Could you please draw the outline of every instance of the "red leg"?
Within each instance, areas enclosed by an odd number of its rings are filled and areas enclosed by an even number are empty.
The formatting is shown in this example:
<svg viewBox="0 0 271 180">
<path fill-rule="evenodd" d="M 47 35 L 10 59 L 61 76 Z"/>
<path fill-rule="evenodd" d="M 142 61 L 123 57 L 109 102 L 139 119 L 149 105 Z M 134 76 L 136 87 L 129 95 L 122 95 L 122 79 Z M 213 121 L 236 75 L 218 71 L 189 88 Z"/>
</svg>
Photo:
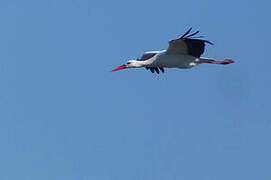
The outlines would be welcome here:
<svg viewBox="0 0 271 180">
<path fill-rule="evenodd" d="M 217 60 L 202 58 L 200 58 L 201 62 L 205 63 L 220 64 L 229 64 L 234 63 L 234 60 L 230 59 L 221 60 Z"/>
<path fill-rule="evenodd" d="M 217 64 L 230 64 L 235 62 L 231 59 L 224 59 L 226 60 L 218 61 L 214 60 L 210 63 Z"/>
</svg>

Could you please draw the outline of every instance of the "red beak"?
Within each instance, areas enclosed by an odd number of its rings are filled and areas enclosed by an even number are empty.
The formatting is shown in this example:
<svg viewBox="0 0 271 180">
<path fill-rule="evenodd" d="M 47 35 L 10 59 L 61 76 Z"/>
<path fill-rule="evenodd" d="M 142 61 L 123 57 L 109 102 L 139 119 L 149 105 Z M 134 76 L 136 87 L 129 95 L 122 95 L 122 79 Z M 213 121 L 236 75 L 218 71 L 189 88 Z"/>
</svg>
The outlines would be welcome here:
<svg viewBox="0 0 271 180">
<path fill-rule="evenodd" d="M 124 64 L 110 71 L 112 72 L 116 71 L 127 68 L 128 67 Z"/>
</svg>

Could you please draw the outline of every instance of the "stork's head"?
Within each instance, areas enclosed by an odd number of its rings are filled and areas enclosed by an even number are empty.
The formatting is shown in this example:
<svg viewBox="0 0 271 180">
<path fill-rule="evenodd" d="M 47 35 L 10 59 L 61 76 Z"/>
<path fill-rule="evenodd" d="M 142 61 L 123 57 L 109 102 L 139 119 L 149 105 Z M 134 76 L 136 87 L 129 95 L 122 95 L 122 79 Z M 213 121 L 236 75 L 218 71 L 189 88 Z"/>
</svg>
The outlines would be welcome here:
<svg viewBox="0 0 271 180">
<path fill-rule="evenodd" d="M 144 66 L 144 65 L 141 61 L 133 60 L 128 60 L 126 63 L 110 71 L 112 72 L 123 69 L 128 68 L 138 68 Z"/>
</svg>

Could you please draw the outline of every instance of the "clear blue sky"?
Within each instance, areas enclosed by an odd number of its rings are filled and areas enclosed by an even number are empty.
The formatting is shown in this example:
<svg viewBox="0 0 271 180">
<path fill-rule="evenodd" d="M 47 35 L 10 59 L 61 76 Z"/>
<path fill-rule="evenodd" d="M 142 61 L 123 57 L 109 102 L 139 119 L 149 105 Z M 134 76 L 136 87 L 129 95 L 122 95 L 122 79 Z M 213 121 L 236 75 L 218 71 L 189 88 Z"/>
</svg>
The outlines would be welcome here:
<svg viewBox="0 0 271 180">
<path fill-rule="evenodd" d="M 271 138 L 270 91 L 271 87 L 270 64 L 270 34 L 271 30 L 270 15 L 270 1 L 238 1 L 234 0 L 222 1 L 213 0 L 199 1 L 162 0 L 152 1 L 139 0 L 135 1 L 117 0 L 113 1 L 91 0 L 0 0 L 0 7 L 0 143 L 0 180 L 9 180 L 127 180 L 271 180 Z M 216 45 L 207 47 L 204 56 L 220 59 L 231 58 L 237 62 L 228 66 L 205 64 L 189 70 L 167 69 L 165 74 L 153 74 L 143 69 L 124 70 L 110 74 L 109 70 L 123 64 L 126 60 L 139 57 L 145 51 L 166 49 L 168 41 L 177 37 L 191 26 L 198 30 Z"/>
</svg>

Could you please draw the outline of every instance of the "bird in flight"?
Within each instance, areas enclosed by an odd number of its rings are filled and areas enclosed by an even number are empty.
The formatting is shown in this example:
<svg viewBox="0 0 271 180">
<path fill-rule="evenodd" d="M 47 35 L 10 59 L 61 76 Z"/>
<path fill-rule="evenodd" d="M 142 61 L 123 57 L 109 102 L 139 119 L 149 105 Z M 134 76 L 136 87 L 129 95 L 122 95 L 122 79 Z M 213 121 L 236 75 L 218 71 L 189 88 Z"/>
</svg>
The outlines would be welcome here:
<svg viewBox="0 0 271 180">
<path fill-rule="evenodd" d="M 112 72 L 128 68 L 137 68 L 144 67 L 154 73 L 160 74 L 160 71 L 164 73 L 164 68 L 180 68 L 184 69 L 191 68 L 195 66 L 203 63 L 218 64 L 224 64 L 222 65 L 233 63 L 235 62 L 231 59 L 217 60 L 201 57 L 204 51 L 205 43 L 213 45 L 214 44 L 207 40 L 199 39 L 203 36 L 195 37 L 199 32 L 198 31 L 191 33 L 192 28 L 191 28 L 179 38 L 174 40 L 169 41 L 169 46 L 167 50 L 155 51 L 149 51 L 144 53 L 140 59 L 133 60 L 129 60 L 124 64 L 110 71 Z"/>
</svg>

